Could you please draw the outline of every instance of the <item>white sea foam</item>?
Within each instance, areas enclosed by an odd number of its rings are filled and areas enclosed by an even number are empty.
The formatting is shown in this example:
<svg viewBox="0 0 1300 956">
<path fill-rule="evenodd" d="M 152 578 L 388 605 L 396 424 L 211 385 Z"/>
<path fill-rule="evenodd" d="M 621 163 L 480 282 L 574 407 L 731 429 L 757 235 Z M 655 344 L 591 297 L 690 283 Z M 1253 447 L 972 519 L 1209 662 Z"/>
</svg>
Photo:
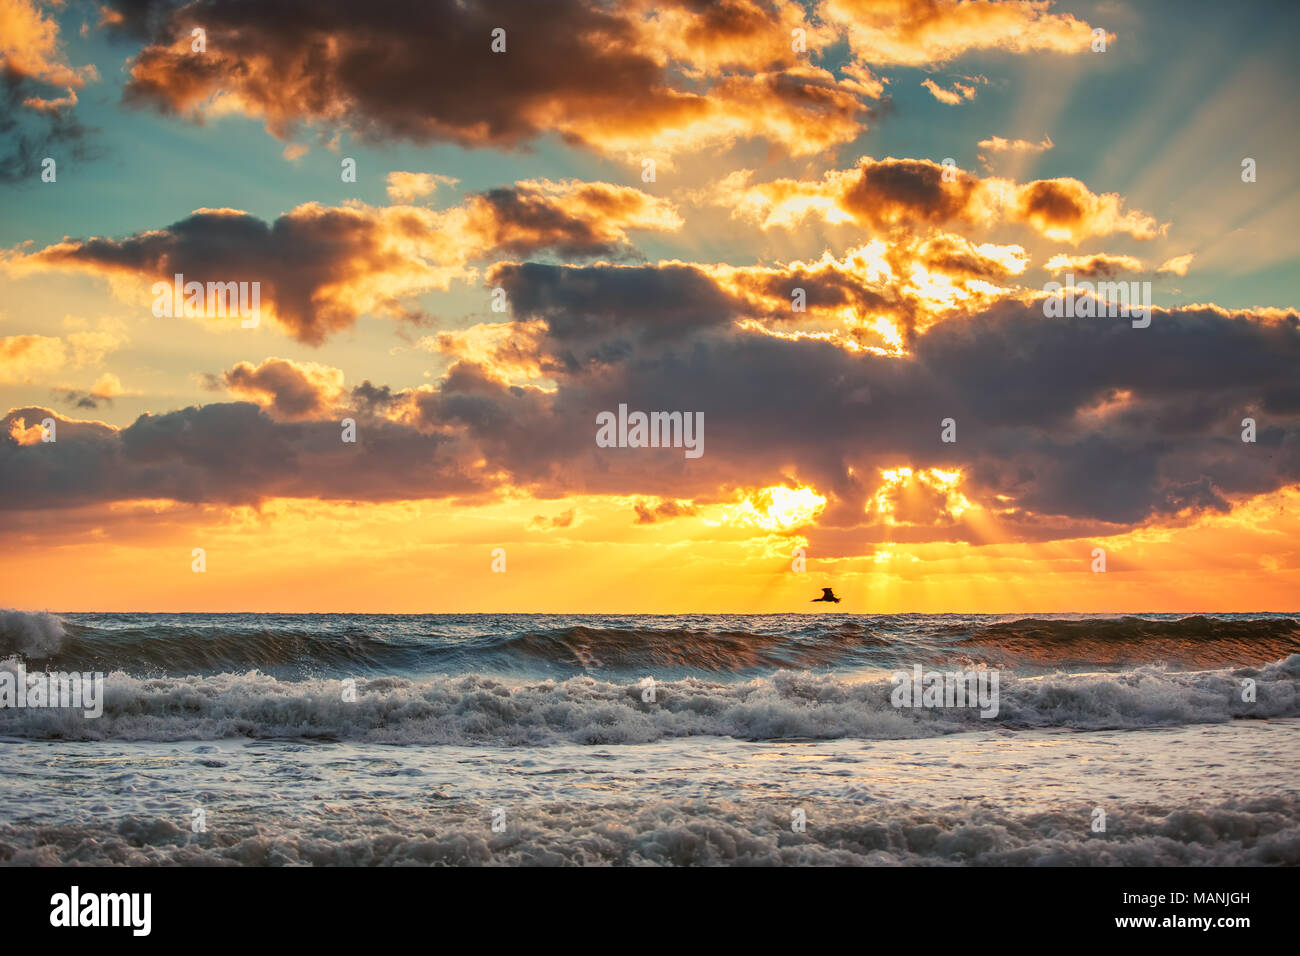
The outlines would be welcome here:
<svg viewBox="0 0 1300 956">
<path fill-rule="evenodd" d="M 719 683 L 696 679 L 659 682 L 654 703 L 643 701 L 639 683 L 608 683 L 588 677 L 516 683 L 476 675 L 415 680 L 395 677 L 356 680 L 357 700 L 348 703 L 341 680 L 281 681 L 259 672 L 151 679 L 112 673 L 105 683 L 103 717 L 90 721 L 62 711 L 0 710 L 0 733 L 17 737 L 101 740 L 176 740 L 239 737 L 302 737 L 404 744 L 447 744 L 551 745 L 556 743 L 637 744 L 668 738 L 710 735 L 756 740 L 795 738 L 920 738 L 989 728 L 1138 728 L 1300 715 L 1300 654 L 1262 667 L 1190 672 L 1149 665 L 1113 674 L 1066 674 L 1028 678 L 1003 675 L 999 716 L 990 722 L 971 709 L 894 709 L 889 679 L 854 680 L 805 672 L 789 672 L 741 683 Z M 1255 700 L 1243 701 L 1243 680 L 1255 681 Z"/>
<path fill-rule="evenodd" d="M 156 817 L 126 817 L 111 829 L 89 824 L 69 824 L 41 830 L 39 844 L 30 832 L 0 825 L 0 862 L 12 865 L 517 865 L 880 865 L 1224 866 L 1300 864 L 1300 815 L 1295 798 L 1274 796 L 1209 805 L 1124 807 L 1126 828 L 1108 837 L 1089 834 L 1078 812 L 1056 811 L 1000 816 L 981 809 L 948 813 L 912 810 L 904 805 L 849 810 L 832 824 L 794 835 L 785 816 L 737 803 L 679 805 L 660 800 L 650 805 L 552 806 L 512 831 L 495 836 L 485 823 L 487 812 L 445 811 L 436 822 L 416 812 L 420 827 L 407 824 L 401 815 L 377 828 L 373 813 L 337 813 L 315 827 L 227 826 L 200 837 Z"/>
</svg>

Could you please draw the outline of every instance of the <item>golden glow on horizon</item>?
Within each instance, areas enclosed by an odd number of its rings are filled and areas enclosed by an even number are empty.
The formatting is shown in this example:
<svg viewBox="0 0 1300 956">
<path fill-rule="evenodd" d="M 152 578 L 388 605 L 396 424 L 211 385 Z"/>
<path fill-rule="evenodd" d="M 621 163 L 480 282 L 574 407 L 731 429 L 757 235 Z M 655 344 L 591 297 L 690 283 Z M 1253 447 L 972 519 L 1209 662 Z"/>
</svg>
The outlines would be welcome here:
<svg viewBox="0 0 1300 956">
<path fill-rule="evenodd" d="M 924 612 L 1293 611 L 1300 582 L 1300 490 L 1300 485 L 1242 502 L 1231 515 L 1208 515 L 1182 525 L 1047 542 L 1012 541 L 981 508 L 989 542 L 872 540 L 870 528 L 820 530 L 802 523 L 822 498 L 809 488 L 754 489 L 737 503 L 700 506 L 696 514 L 637 525 L 633 496 L 576 496 L 546 502 L 524 497 L 477 505 L 425 501 L 376 504 L 359 511 L 352 503 L 275 498 L 255 508 L 140 501 L 118 503 L 109 512 L 75 509 L 54 526 L 29 513 L 0 558 L 0 605 L 53 610 L 137 610 L 432 612 L 808 612 L 808 597 L 829 584 L 845 599 L 837 611 L 855 613 Z M 1108 572 L 1089 571 L 1093 547 L 1107 549 Z M 491 551 L 506 548 L 507 573 L 491 572 Z M 207 573 L 191 572 L 193 547 L 206 549 Z M 807 572 L 791 571 L 794 548 L 807 549 Z M 914 473 L 903 487 L 936 493 Z M 568 526 L 534 520 L 562 515 L 575 512 Z M 953 476 L 928 473 L 939 488 Z"/>
</svg>

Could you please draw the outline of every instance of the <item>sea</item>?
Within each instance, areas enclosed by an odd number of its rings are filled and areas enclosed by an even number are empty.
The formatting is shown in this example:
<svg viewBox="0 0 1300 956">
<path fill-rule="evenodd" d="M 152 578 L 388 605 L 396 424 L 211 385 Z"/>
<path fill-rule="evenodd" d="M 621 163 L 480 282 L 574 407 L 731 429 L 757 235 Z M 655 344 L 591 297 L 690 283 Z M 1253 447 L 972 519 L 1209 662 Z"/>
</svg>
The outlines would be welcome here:
<svg viewBox="0 0 1300 956">
<path fill-rule="evenodd" d="M 48 671 L 103 680 L 94 709 L 0 698 L 0 865 L 546 865 L 1192 866 L 1300 865 L 1300 614 L 865 615 L 832 611 L 769 615 L 126 614 L 0 611 L 0 690 Z"/>
</svg>

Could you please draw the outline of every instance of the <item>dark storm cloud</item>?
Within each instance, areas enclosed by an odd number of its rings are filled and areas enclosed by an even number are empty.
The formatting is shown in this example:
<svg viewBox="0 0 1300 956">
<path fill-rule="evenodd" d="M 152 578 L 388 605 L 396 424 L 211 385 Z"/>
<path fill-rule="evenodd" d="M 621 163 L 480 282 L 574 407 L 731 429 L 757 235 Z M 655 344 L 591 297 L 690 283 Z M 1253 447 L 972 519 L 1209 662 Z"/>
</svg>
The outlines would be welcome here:
<svg viewBox="0 0 1300 956">
<path fill-rule="evenodd" d="M 637 343 L 653 344 L 684 337 L 697 330 L 730 322 L 744 311 L 744 303 L 721 289 L 703 270 L 687 265 L 569 267 L 530 263 L 518 264 L 508 263 L 495 267 L 488 280 L 505 288 L 514 315 L 519 319 L 544 319 L 556 349 L 553 358 L 569 366 L 581 365 L 595 356 L 624 354 Z"/>
<path fill-rule="evenodd" d="M 339 0 L 306 4 L 292 0 L 265 0 L 256 4 L 209 0 L 183 7 L 159 29 L 136 59 L 125 93 L 128 101 L 180 112 L 219 89 L 235 89 L 280 132 L 316 118 L 333 120 L 370 139 L 447 140 L 468 146 L 515 145 L 540 132 L 533 113 L 554 99 L 581 100 L 610 109 L 620 100 L 628 111 L 672 108 L 654 61 L 629 49 L 633 38 L 622 21 L 578 0 L 555 0 L 544 5 L 523 0 L 487 3 L 430 0 L 426 3 L 361 5 Z M 195 58 L 171 48 L 175 36 L 188 35 L 191 23 L 208 31 L 210 53 Z M 492 29 L 507 28 L 507 54 L 493 55 L 490 49 Z"/>
<path fill-rule="evenodd" d="M 1224 511 L 1231 496 L 1265 493 L 1300 479 L 1300 422 L 1293 379 L 1300 362 L 1300 318 L 1239 315 L 1211 307 L 1155 311 L 1149 328 L 1135 330 L 1127 319 L 1047 319 L 1040 307 L 1008 301 L 977 315 L 942 322 L 919 335 L 905 357 L 853 352 L 817 339 L 787 339 L 739 329 L 723 321 L 732 302 L 695 269 L 598 266 L 583 270 L 518 267 L 509 273 L 517 318 L 543 319 L 534 346 L 554 381 L 554 390 L 508 384 L 488 366 L 459 361 L 437 386 L 397 392 L 367 383 L 352 390 L 352 404 L 370 415 L 359 448 L 339 444 L 338 422 L 278 423 L 248 404 L 215 405 L 141 419 L 119 433 L 103 426 L 60 423 L 58 445 L 19 445 L 15 438 L 0 438 L 0 473 L 8 506 L 34 500 L 48 506 L 134 496 L 243 502 L 274 494 L 372 499 L 466 494 L 511 485 L 548 497 L 577 493 L 607 493 L 686 502 L 715 500 L 729 489 L 806 482 L 831 499 L 818 525 L 826 529 L 864 524 L 864 507 L 879 485 L 878 468 L 961 468 L 968 498 L 1000 511 L 1004 495 L 1016 510 L 1004 522 L 1026 537 L 1102 525 L 1125 526 L 1183 511 Z M 637 409 L 705 413 L 704 456 L 690 461 L 677 449 L 597 448 L 596 415 L 621 405 Z M 1258 443 L 1242 443 L 1240 421 L 1258 419 Z M 939 440 L 943 418 L 956 419 L 956 444 Z M 30 425 L 46 413 L 29 409 L 10 413 Z M 976 532 L 958 523 L 942 532 L 976 538 Z M 613 335 L 627 348 L 598 348 Z"/>
<path fill-rule="evenodd" d="M 470 196 L 464 204 L 442 212 L 415 206 L 386 207 L 301 205 L 270 222 L 234 209 L 203 209 L 169 226 L 121 238 L 68 239 L 33 252 L 15 251 L 7 260 L 15 270 L 64 269 L 134 277 L 147 286 L 159 280 L 170 286 L 176 273 L 199 283 L 258 283 L 260 304 L 297 340 L 314 345 L 353 325 L 361 313 L 372 312 L 419 324 L 422 315 L 402 305 L 402 299 L 447 286 L 452 278 L 468 278 L 468 262 L 500 254 L 536 254 L 556 251 L 569 256 L 621 253 L 628 249 L 627 229 L 670 230 L 681 225 L 670 204 L 633 188 L 600 183 L 534 181 Z"/>
<path fill-rule="evenodd" d="M 265 0 L 252 4 L 229 0 L 200 0 L 168 12 L 163 4 L 124 3 L 121 31 L 147 33 L 149 42 L 133 60 L 125 101 L 169 113 L 200 112 L 215 93 L 229 94 L 228 105 L 264 120 L 273 134 L 289 138 L 303 125 L 350 132 L 369 141 L 451 142 L 467 147 L 517 148 L 546 133 L 621 153 L 666 131 L 718 137 L 703 121 L 725 117 L 725 135 L 784 135 L 802 121 L 808 128 L 788 146 L 805 154 L 851 139 L 861 130 L 859 97 L 823 70 L 803 66 L 789 50 L 790 25 L 803 22 L 804 13 L 795 6 L 732 1 L 723 9 L 670 1 L 657 6 L 673 22 L 665 28 L 648 16 L 649 6 L 608 4 L 591 0 L 448 0 L 360 5 L 340 0 Z M 697 76 L 721 66 L 742 71 L 701 90 Z M 207 52 L 192 55 L 188 39 L 194 26 L 207 30 Z M 493 30 L 505 30 L 506 52 L 492 51 Z M 682 32 L 700 39 L 683 43 Z"/>
<path fill-rule="evenodd" d="M 388 422 L 376 422 L 359 429 L 357 444 L 343 443 L 339 421 L 277 423 L 253 404 L 240 402 L 187 408 L 160 415 L 145 415 L 121 431 L 99 423 L 68 421 L 39 406 L 11 410 L 0 422 L 5 430 L 0 440 L 0 507 L 7 509 L 66 508 L 106 501 L 158 498 L 187 502 L 251 504 L 276 496 L 383 501 L 418 496 L 440 497 L 476 494 L 485 488 L 454 455 L 455 440 Z M 29 427 L 47 418 L 56 419 L 56 441 L 21 444 L 9 433 L 17 419 Z"/>
<path fill-rule="evenodd" d="M 661 336 L 652 343 L 617 323 L 623 307 L 654 286 L 644 271 L 595 266 L 572 284 L 561 269 L 513 271 L 515 312 L 555 324 L 538 346 L 553 357 L 583 353 L 585 362 L 565 364 L 558 393 L 537 408 L 527 431 L 566 433 L 566 422 L 581 436 L 596 412 L 625 403 L 631 408 L 704 411 L 707 455 L 684 470 L 666 455 L 610 450 L 595 469 L 565 476 L 584 489 L 690 498 L 729 484 L 770 485 L 791 472 L 851 504 L 844 514 L 857 514 L 874 488 L 874 469 L 899 466 L 962 468 L 970 496 L 988 504 L 998 493 L 1012 496 L 1018 508 L 1041 515 L 1126 524 L 1187 509 L 1225 510 L 1227 495 L 1263 493 L 1300 479 L 1299 422 L 1294 409 L 1300 338 L 1295 314 L 1274 321 L 1210 308 L 1157 311 L 1150 329 L 1136 329 L 1122 319 L 1047 320 L 1038 306 L 1009 302 L 974 317 L 944 321 L 917 338 L 910 357 L 853 354 L 826 343 L 737 332 L 694 311 L 700 274 L 685 269 L 658 278 L 677 287 L 658 302 Z M 566 457 L 563 441 L 538 449 L 505 441 L 496 451 L 513 474 L 542 476 L 538 463 Z M 474 418 L 485 434 L 520 432 L 503 385 L 498 396 L 477 395 Z M 1259 443 L 1242 443 L 1240 421 L 1247 416 L 1259 419 Z M 957 420 L 957 444 L 940 443 L 940 421 L 948 416 Z M 628 348 L 597 350 L 613 334 L 626 336 Z"/>
</svg>

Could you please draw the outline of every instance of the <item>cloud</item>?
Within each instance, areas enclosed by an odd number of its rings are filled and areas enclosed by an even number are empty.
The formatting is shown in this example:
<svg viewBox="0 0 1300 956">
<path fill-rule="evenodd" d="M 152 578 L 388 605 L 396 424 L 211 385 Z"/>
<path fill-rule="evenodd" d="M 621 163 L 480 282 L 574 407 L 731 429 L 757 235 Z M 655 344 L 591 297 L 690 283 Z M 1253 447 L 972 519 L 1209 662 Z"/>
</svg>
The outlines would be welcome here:
<svg viewBox="0 0 1300 956">
<path fill-rule="evenodd" d="M 1021 139 L 1009 140 L 999 136 L 994 136 L 980 141 L 977 147 L 990 152 L 1038 152 L 1052 149 L 1054 144 L 1049 136 L 1045 136 L 1043 140 L 1037 143 Z"/>
<path fill-rule="evenodd" d="M 62 57 L 58 22 L 45 16 L 37 4 L 28 0 L 0 0 L 0 70 L 12 75 L 50 85 L 81 89 L 87 81 L 98 79 L 94 66 L 73 67 Z"/>
<path fill-rule="evenodd" d="M 656 499 L 658 500 L 638 501 L 634 503 L 634 510 L 637 516 L 635 523 L 641 525 L 650 524 L 679 517 L 696 515 L 698 512 L 691 502 L 671 499 Z"/>
<path fill-rule="evenodd" d="M 63 341 L 57 337 L 30 334 L 0 338 L 0 383 L 11 384 L 32 381 L 34 377 L 48 374 L 63 366 L 67 359 L 67 350 Z"/>
<path fill-rule="evenodd" d="M 1020 157 L 1026 157 L 1053 149 L 1054 144 L 1050 136 L 1046 136 L 1038 143 L 1021 139 L 1009 140 L 999 136 L 994 136 L 981 140 L 978 144 L 977 157 L 982 167 L 989 172 L 992 168 L 992 156 L 1007 154 Z"/>
<path fill-rule="evenodd" d="M 627 186 L 572 181 L 534 180 L 468 197 L 462 205 L 441 212 L 418 206 L 371 207 L 358 202 L 336 208 L 307 202 L 269 223 L 238 209 L 199 209 L 182 221 L 120 239 L 70 239 L 30 252 L 18 248 L 0 256 L 0 263 L 13 273 L 58 269 L 86 272 L 108 277 L 122 298 L 151 303 L 153 282 L 171 282 L 175 273 L 197 282 L 259 282 L 261 309 L 297 340 L 314 345 L 349 327 L 365 312 L 405 319 L 411 312 L 404 302 L 431 290 L 447 290 L 454 279 L 469 281 L 476 275 L 472 262 L 503 253 L 526 255 L 554 251 L 567 256 L 626 255 L 630 250 L 629 230 L 667 231 L 682 225 L 671 203 Z"/>
<path fill-rule="evenodd" d="M 1157 270 L 1157 274 L 1173 274 L 1181 277 L 1186 275 L 1190 268 L 1191 264 L 1195 257 L 1193 253 L 1189 253 L 1173 257 L 1164 262 Z"/>
<path fill-rule="evenodd" d="M 1080 181 L 1069 177 L 1018 183 L 999 177 L 980 178 L 952 167 L 947 180 L 944 166 L 927 160 L 863 157 L 855 169 L 827 171 L 819 181 L 781 179 L 753 185 L 750 171 L 731 174 L 718 185 L 716 203 L 732 207 L 736 216 L 756 221 L 760 227 L 791 226 L 812 215 L 833 224 L 853 223 L 882 230 L 957 222 L 988 228 L 1005 222 L 1024 225 L 1052 240 L 1076 243 L 1090 237 L 1126 234 L 1138 239 L 1153 239 L 1165 230 L 1151 216 L 1136 210 L 1125 210 L 1119 194 L 1094 194 Z"/>
<path fill-rule="evenodd" d="M 968 313 L 1016 293 L 1003 283 L 1025 272 L 1029 259 L 1020 245 L 976 244 L 960 236 L 933 231 L 920 235 L 894 235 L 889 241 L 874 240 L 837 258 L 828 253 L 816 260 L 752 266 L 666 262 L 650 265 L 561 266 L 536 263 L 500 263 L 489 271 L 489 280 L 506 290 L 517 320 L 508 336 L 514 345 L 537 341 L 537 327 L 520 324 L 544 322 L 551 345 L 566 345 L 533 362 L 538 371 L 583 364 L 611 350 L 681 338 L 702 329 L 733 324 L 780 337 L 814 337 L 855 350 L 899 352 L 914 333 L 944 319 Z M 463 352 L 491 365 L 507 361 L 515 372 L 529 367 L 528 355 L 480 348 Z"/>
<path fill-rule="evenodd" d="M 931 78 L 924 79 L 921 84 L 925 88 L 941 103 L 954 106 L 975 98 L 977 82 L 988 82 L 984 77 L 971 78 L 969 82 L 954 81 L 952 91 L 941 87 Z"/>
<path fill-rule="evenodd" d="M 916 337 L 908 354 L 889 356 L 849 352 L 820 339 L 759 336 L 718 321 L 674 322 L 698 295 L 700 274 L 665 268 L 664 281 L 694 289 L 693 294 L 659 298 L 667 324 L 653 344 L 637 324 L 616 331 L 601 323 L 570 323 L 571 315 L 599 315 L 633 289 L 649 289 L 641 269 L 614 269 L 597 282 L 590 273 L 558 302 L 556 276 L 530 270 L 514 277 L 548 290 L 542 321 L 558 325 L 539 347 L 571 361 L 558 365 L 558 391 L 546 400 L 552 409 L 569 408 L 575 423 L 624 401 L 631 407 L 704 410 L 710 450 L 697 471 L 656 487 L 654 461 L 642 456 L 634 488 L 613 459 L 585 478 L 616 494 L 637 491 L 671 497 L 707 496 L 727 481 L 764 485 L 792 472 L 836 500 L 832 520 L 851 521 L 877 486 L 870 474 L 902 464 L 962 473 L 962 494 L 985 509 L 997 509 L 1013 535 L 1036 535 L 1034 529 L 1080 522 L 1118 526 L 1191 510 L 1225 510 L 1230 496 L 1275 490 L 1300 478 L 1300 397 L 1287 370 L 1300 354 L 1300 317 L 1202 308 L 1157 311 L 1150 330 L 1135 330 L 1126 322 L 1059 323 L 1044 320 L 1040 306 L 1007 299 L 977 314 L 934 326 Z M 1250 410 L 1268 408 L 1271 425 L 1266 456 L 1239 442 L 1239 419 Z M 944 447 L 936 440 L 940 419 L 954 415 L 970 444 Z M 1263 363 L 1261 377 L 1214 371 L 1226 364 L 1243 369 Z M 987 389 L 988 381 L 1016 383 L 1015 389 Z M 570 406 L 581 393 L 582 411 Z"/>
<path fill-rule="evenodd" d="M 78 99 L 76 91 L 99 78 L 94 65 L 73 67 L 63 55 L 58 23 L 29 0 L 0 0 L 0 143 L 0 182 L 20 182 L 37 176 L 45 157 L 87 159 L 97 155 L 88 142 L 89 131 L 72 114 Z"/>
<path fill-rule="evenodd" d="M 453 186 L 460 182 L 456 178 L 439 174 L 417 173 L 402 171 L 393 171 L 388 174 L 386 192 L 391 202 L 402 204 L 408 204 L 420 197 L 433 194 L 440 185 Z"/>
<path fill-rule="evenodd" d="M 807 61 L 805 55 L 794 50 L 792 42 L 795 30 L 802 30 L 808 51 L 817 51 L 838 41 L 839 32 L 808 17 L 804 5 L 794 0 L 724 0 L 714 3 L 700 3 L 695 0 L 635 0 L 622 4 L 639 36 L 639 47 L 655 58 L 681 65 L 689 73 L 715 77 L 738 71 L 759 73 L 791 68 Z"/>
<path fill-rule="evenodd" d="M 1038 53 L 1073 55 L 1090 51 L 1093 27 L 1069 14 L 1050 13 L 1051 3 L 1028 0 L 995 3 L 990 0 L 823 0 L 816 9 L 823 20 L 847 30 L 852 54 L 863 62 L 878 66 L 924 66 L 941 64 L 971 52 L 999 51 L 1019 54 Z"/>
<path fill-rule="evenodd" d="M 468 198 L 464 213 L 464 232 L 485 248 L 497 253 L 525 255 L 548 249 L 569 257 L 619 254 L 629 246 L 628 230 L 667 232 L 679 229 L 683 223 L 671 203 L 631 187 L 576 181 L 529 180 L 517 183 L 513 187 L 490 190 Z"/>
<path fill-rule="evenodd" d="M 78 408 L 95 409 L 103 403 L 111 406 L 115 398 L 134 393 L 127 392 L 117 375 L 105 371 L 87 391 L 69 387 L 59 387 L 53 391 L 64 402 Z"/>
<path fill-rule="evenodd" d="M 100 422 L 74 421 L 40 407 L 13 408 L 0 422 L 0 474 L 3 486 L 0 508 L 72 508 L 86 504 L 143 499 L 252 505 L 271 496 L 378 501 L 480 494 L 492 483 L 472 463 L 459 460 L 452 452 L 455 440 L 376 419 L 359 431 L 357 444 L 342 443 L 338 421 L 277 422 L 251 403 L 229 403 L 192 407 L 159 415 L 145 415 L 121 430 Z M 16 422 L 41 422 L 46 416 L 56 420 L 57 442 L 21 444 L 10 436 Z"/>
<path fill-rule="evenodd" d="M 1122 272 L 1141 273 L 1145 268 L 1140 260 L 1131 256 L 1100 253 L 1085 255 L 1056 254 L 1043 266 L 1047 271 L 1056 274 L 1071 272 L 1076 278 L 1111 277 Z"/>
<path fill-rule="evenodd" d="M 255 366 L 243 361 L 218 376 L 209 376 L 206 385 L 214 389 L 223 388 L 234 396 L 254 402 L 269 411 L 279 420 L 296 420 L 324 416 L 336 405 L 343 390 L 344 377 L 342 370 L 310 362 L 300 362 L 272 357 Z"/>
<path fill-rule="evenodd" d="M 135 14 L 131 26 L 150 40 L 131 63 L 126 102 L 196 118 L 236 113 L 261 119 L 272 134 L 286 140 L 304 125 L 325 134 L 344 130 L 366 142 L 452 143 L 469 148 L 517 149 L 552 131 L 572 143 L 632 159 L 654 152 L 718 148 L 755 136 L 775 140 L 798 156 L 853 140 L 865 126 L 859 85 L 842 83 L 792 50 L 791 30 L 802 25 L 814 47 L 834 37 L 808 20 L 797 3 L 732 0 L 720 6 L 687 2 L 607 4 L 589 0 L 474 2 L 447 0 L 372 8 L 336 0 L 319 2 L 304 22 L 300 6 L 287 0 L 267 0 L 252 7 L 234 0 L 213 0 L 172 9 L 147 24 Z M 188 40 L 193 25 L 207 30 L 207 52 L 193 54 Z M 505 30 L 505 52 L 492 50 L 493 30 Z"/>
<path fill-rule="evenodd" d="M 576 508 L 571 508 L 553 517 L 549 518 L 543 515 L 535 515 L 529 523 L 529 527 L 535 530 L 547 530 L 572 527 L 576 516 Z"/>
<path fill-rule="evenodd" d="M 543 322 L 509 322 L 481 323 L 461 330 L 445 331 L 419 339 L 415 345 L 419 349 L 452 357 L 457 360 L 490 368 L 493 375 L 507 381 L 521 383 L 542 378 L 546 374 L 539 362 L 538 337 L 544 333 Z"/>
<path fill-rule="evenodd" d="M 98 365 L 106 353 L 121 345 L 123 339 L 112 331 L 73 331 L 63 337 L 32 334 L 0 337 L 0 384 L 29 383 L 66 367 L 80 367 Z"/>
<path fill-rule="evenodd" d="M 1046 321 L 1038 304 L 1009 298 L 915 332 L 905 353 L 857 351 L 811 336 L 770 334 L 734 321 L 734 309 L 748 307 L 740 278 L 681 263 L 656 266 L 508 266 L 514 325 L 532 329 L 521 348 L 552 380 L 549 388 L 509 382 L 489 364 L 459 358 L 438 383 L 405 390 L 365 383 L 346 393 L 339 373 L 277 359 L 237 366 L 226 376 L 266 408 L 236 401 L 144 416 L 126 428 L 63 419 L 41 407 L 12 409 L 0 428 L 0 497 L 6 507 L 62 508 L 144 498 L 248 504 L 278 496 L 374 501 L 528 493 L 541 497 L 604 493 L 635 498 L 640 523 L 670 517 L 671 509 L 733 499 L 737 489 L 801 488 L 824 504 L 802 519 L 810 536 L 858 528 L 864 540 L 1034 540 L 1111 533 L 1151 522 L 1182 521 L 1300 481 L 1300 395 L 1293 378 L 1300 351 L 1300 314 L 1284 311 L 1238 312 L 1210 306 L 1155 310 L 1150 328 L 1135 330 L 1127 320 Z M 594 444 L 596 414 L 619 406 L 704 413 L 707 454 L 689 461 L 672 449 L 602 449 Z M 58 419 L 57 444 L 26 441 L 44 416 Z M 340 442 L 338 417 L 347 409 L 359 421 L 357 446 Z M 1260 422 L 1257 444 L 1240 442 L 1240 419 L 1248 415 Z M 957 443 L 939 441 L 940 421 L 956 419 Z M 640 304 L 637 317 L 623 316 L 627 304 Z M 771 281 L 788 287 L 794 273 Z"/>
</svg>

